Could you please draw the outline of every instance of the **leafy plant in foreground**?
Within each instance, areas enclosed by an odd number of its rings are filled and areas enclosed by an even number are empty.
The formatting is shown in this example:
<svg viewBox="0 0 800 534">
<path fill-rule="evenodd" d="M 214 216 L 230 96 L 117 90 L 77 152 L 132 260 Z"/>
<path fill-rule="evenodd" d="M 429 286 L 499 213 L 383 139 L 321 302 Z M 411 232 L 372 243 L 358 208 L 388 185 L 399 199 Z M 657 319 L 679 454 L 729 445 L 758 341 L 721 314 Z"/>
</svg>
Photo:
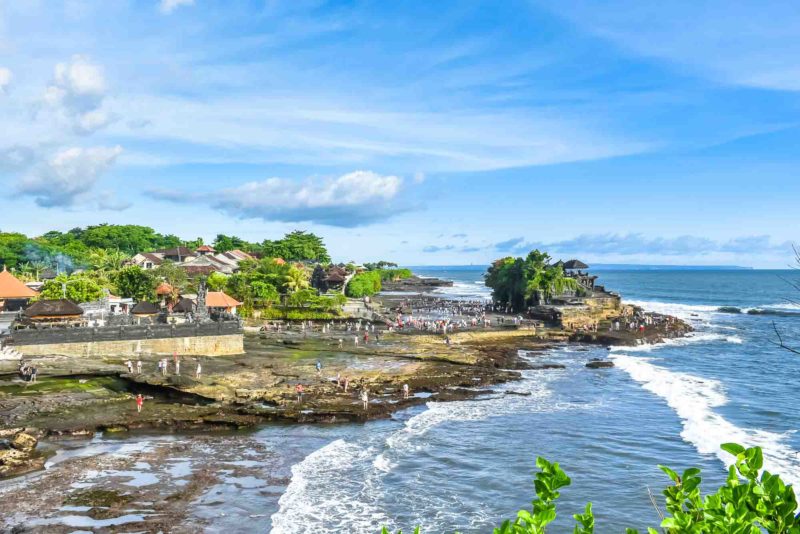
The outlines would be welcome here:
<svg viewBox="0 0 800 534">
<path fill-rule="evenodd" d="M 700 488 L 701 480 L 699 468 L 690 468 L 680 474 L 666 466 L 658 466 L 674 482 L 664 490 L 666 514 L 661 523 L 661 533 L 669 534 L 800 534 L 800 514 L 796 513 L 798 503 L 792 486 L 784 483 L 779 476 L 763 470 L 763 454 L 760 447 L 747 448 L 734 443 L 725 443 L 720 448 L 736 457 L 730 468 L 726 483 L 714 493 L 703 497 Z M 539 469 L 534 482 L 536 494 L 531 510 L 520 510 L 514 520 L 507 520 L 498 528 L 493 529 L 494 534 L 544 534 L 546 528 L 556 517 L 556 501 L 560 495 L 560 489 L 570 485 L 570 479 L 557 463 L 551 463 L 540 457 L 535 464 Z M 583 513 L 573 515 L 576 523 L 572 534 L 593 534 L 595 525 L 591 502 L 587 504 Z M 659 534 L 659 530 L 647 528 L 648 534 Z M 637 530 L 628 528 L 625 534 L 638 534 Z M 384 526 L 382 534 L 391 534 Z"/>
</svg>

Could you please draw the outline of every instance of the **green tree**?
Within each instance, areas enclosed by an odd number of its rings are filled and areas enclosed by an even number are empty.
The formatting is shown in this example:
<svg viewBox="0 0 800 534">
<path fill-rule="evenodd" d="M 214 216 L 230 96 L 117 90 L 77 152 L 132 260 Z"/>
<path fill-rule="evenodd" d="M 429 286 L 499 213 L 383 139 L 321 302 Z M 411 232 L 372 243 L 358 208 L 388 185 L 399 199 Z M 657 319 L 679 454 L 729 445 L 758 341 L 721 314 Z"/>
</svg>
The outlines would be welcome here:
<svg viewBox="0 0 800 534">
<path fill-rule="evenodd" d="M 265 240 L 261 245 L 261 251 L 264 256 L 271 257 L 282 258 L 288 261 L 314 261 L 322 263 L 330 263 L 331 260 L 322 238 L 312 233 L 307 233 L 303 231 L 295 231 L 285 235 L 283 239 L 275 241 Z"/>
<path fill-rule="evenodd" d="M 152 273 L 134 265 L 124 267 L 112 275 L 112 279 L 116 286 L 120 296 L 127 298 L 132 298 L 140 301 L 142 300 L 151 301 L 155 299 L 155 279 Z"/>
<path fill-rule="evenodd" d="M 162 280 L 171 286 L 173 290 L 171 297 L 174 300 L 188 287 L 188 278 L 186 272 L 171 261 L 165 261 L 152 271 L 157 280 Z"/>
<path fill-rule="evenodd" d="M 130 256 L 118 249 L 111 249 L 95 248 L 90 250 L 88 257 L 90 266 L 93 269 L 106 272 L 120 270 L 125 264 L 129 260 Z"/>
<path fill-rule="evenodd" d="M 229 236 L 222 234 L 218 234 L 215 239 L 213 246 L 217 252 L 226 252 L 231 250 L 238 249 L 248 252 L 252 251 L 253 247 L 252 244 L 245 241 L 235 236 Z"/>
<path fill-rule="evenodd" d="M 289 292 L 296 292 L 308 288 L 310 284 L 306 272 L 303 270 L 292 266 L 285 275 L 285 286 Z"/>
<path fill-rule="evenodd" d="M 51 280 L 49 280 L 43 284 L 39 298 L 44 299 L 59 299 L 66 298 L 78 303 L 97 301 L 103 297 L 103 290 L 96 282 L 85 276 L 69 276 L 62 274 Z"/>
<path fill-rule="evenodd" d="M 214 291 L 223 291 L 227 285 L 228 280 L 227 276 L 219 272 L 212 272 L 207 278 L 206 280 L 209 290 Z"/>
</svg>

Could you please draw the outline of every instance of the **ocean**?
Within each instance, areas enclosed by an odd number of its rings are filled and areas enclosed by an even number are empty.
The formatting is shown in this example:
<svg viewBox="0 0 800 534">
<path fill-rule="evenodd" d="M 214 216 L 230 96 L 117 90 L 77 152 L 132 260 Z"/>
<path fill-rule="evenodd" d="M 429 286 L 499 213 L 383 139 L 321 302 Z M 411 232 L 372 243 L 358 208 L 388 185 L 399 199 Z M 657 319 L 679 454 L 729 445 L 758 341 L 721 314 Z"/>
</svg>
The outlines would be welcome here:
<svg viewBox="0 0 800 534">
<path fill-rule="evenodd" d="M 377 533 L 382 526 L 408 531 L 419 524 L 425 533 L 485 533 L 531 503 L 536 456 L 559 462 L 572 479 L 572 485 L 563 490 L 554 532 L 571 532 L 572 514 L 582 511 L 586 501 L 593 501 L 598 532 L 624 532 L 624 527 L 658 526 L 659 519 L 648 498 L 648 489 L 658 497 L 668 481 L 656 464 L 666 464 L 680 471 L 693 465 L 702 469 L 704 486 L 710 490 L 725 481 L 727 457 L 719 451 L 719 444 L 731 441 L 764 447 L 765 467 L 795 484 L 800 483 L 800 423 L 794 379 L 800 375 L 800 357 L 774 346 L 775 329 L 800 346 L 800 307 L 784 300 L 799 296 L 782 278 L 799 278 L 794 271 L 601 271 L 599 283 L 650 310 L 679 315 L 697 328 L 692 336 L 657 345 L 609 350 L 599 347 L 558 347 L 546 353 L 525 355 L 535 361 L 560 363 L 566 368 L 524 371 L 522 380 L 500 386 L 473 400 L 444 403 L 433 402 L 394 414 L 391 419 L 358 424 L 328 425 L 266 425 L 258 431 L 227 436 L 159 435 L 116 438 L 99 436 L 89 444 L 63 450 L 49 462 L 50 471 L 57 477 L 59 461 L 76 456 L 111 458 L 137 450 L 170 447 L 177 451 L 159 465 L 141 463 L 124 472 L 136 484 L 182 484 L 187 473 L 211 459 L 226 467 L 225 475 L 211 490 L 193 502 L 189 515 L 207 521 L 209 532 L 271 532 L 276 534 Z M 416 268 L 418 274 L 452 279 L 454 286 L 434 293 L 472 300 L 489 296 L 479 268 Z M 98 469 L 85 475 L 87 485 L 119 475 L 119 471 Z M 611 357 L 615 368 L 591 370 L 584 364 L 593 357 Z M 62 522 L 83 527 L 99 526 L 86 517 L 66 515 Z M 29 483 L 30 479 L 5 484 L 9 493 Z M 505 390 L 527 395 L 504 395 Z"/>
<path fill-rule="evenodd" d="M 783 278 L 798 278 L 794 271 L 602 271 L 599 282 L 646 309 L 677 315 L 691 322 L 697 331 L 690 337 L 652 346 L 611 350 L 614 369 L 589 370 L 584 365 L 588 359 L 610 355 L 604 348 L 563 347 L 533 358 L 566 365 L 564 370 L 525 371 L 523 380 L 500 387 L 529 396 L 487 395 L 484 399 L 434 404 L 396 414 L 393 420 L 331 430 L 331 441 L 292 467 L 292 478 L 272 519 L 272 533 L 349 532 L 377 532 L 379 525 L 406 529 L 420 524 L 426 532 L 487 533 L 504 518 L 513 518 L 517 509 L 530 506 L 535 457 L 540 456 L 559 462 L 572 478 L 572 485 L 563 491 L 554 532 L 570 530 L 571 515 L 581 511 L 586 500 L 594 503 L 598 532 L 623 532 L 625 527 L 658 526 L 659 519 L 648 498 L 648 489 L 658 497 L 668 481 L 656 464 L 665 464 L 681 470 L 691 466 L 701 467 L 705 486 L 710 490 L 723 483 L 729 458 L 719 450 L 719 444 L 732 441 L 764 447 L 765 467 L 792 483 L 800 483 L 800 437 L 794 432 L 800 426 L 794 377 L 800 376 L 800 358 L 771 344 L 777 339 L 772 324 L 800 346 L 800 307 L 784 300 L 798 296 Z M 416 268 L 420 275 L 453 279 L 455 286 L 434 292 L 469 299 L 488 296 L 479 268 Z"/>
</svg>

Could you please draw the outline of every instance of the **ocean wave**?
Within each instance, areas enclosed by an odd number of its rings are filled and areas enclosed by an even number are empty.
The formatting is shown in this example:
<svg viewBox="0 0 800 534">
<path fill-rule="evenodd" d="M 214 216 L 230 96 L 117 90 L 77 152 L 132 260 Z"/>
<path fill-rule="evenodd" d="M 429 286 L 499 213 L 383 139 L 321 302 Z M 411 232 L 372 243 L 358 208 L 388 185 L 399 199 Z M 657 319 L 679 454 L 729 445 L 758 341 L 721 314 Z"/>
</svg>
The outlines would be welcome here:
<svg viewBox="0 0 800 534">
<path fill-rule="evenodd" d="M 292 479 L 279 501 L 279 509 L 272 517 L 272 534 L 360 532 L 376 532 L 377 525 L 388 524 L 390 519 L 376 506 L 382 490 L 375 484 L 375 477 L 364 471 L 365 460 L 373 459 L 376 450 L 343 440 L 338 439 L 307 456 L 302 462 L 292 466 Z"/>
<path fill-rule="evenodd" d="M 648 358 L 639 357 L 616 353 L 611 356 L 616 366 L 627 373 L 645 389 L 664 399 L 680 418 L 683 426 L 681 437 L 703 454 L 715 454 L 725 465 L 730 465 L 732 457 L 719 449 L 720 443 L 735 442 L 747 446 L 761 446 L 764 454 L 764 469 L 780 474 L 783 480 L 798 487 L 800 480 L 800 462 L 797 458 L 798 453 L 785 443 L 787 435 L 756 429 L 740 428 L 715 412 L 714 408 L 722 406 L 728 402 L 723 385 L 715 380 L 703 378 L 686 373 L 672 371 L 652 364 Z"/>
<path fill-rule="evenodd" d="M 694 304 L 676 303 L 656 301 L 634 300 L 624 300 L 624 304 L 630 304 L 641 307 L 645 310 L 666 315 L 671 315 L 683 319 L 693 321 L 700 319 L 709 319 L 718 310 L 718 306 L 701 304 Z"/>
<path fill-rule="evenodd" d="M 736 344 L 741 344 L 745 341 L 738 335 L 729 335 L 713 332 L 695 331 L 683 337 L 677 338 L 669 338 L 660 343 L 649 344 L 645 344 L 634 346 L 613 346 L 609 349 L 614 353 L 629 352 L 649 352 L 659 349 L 701 343 L 707 343 L 720 342 Z"/>
</svg>

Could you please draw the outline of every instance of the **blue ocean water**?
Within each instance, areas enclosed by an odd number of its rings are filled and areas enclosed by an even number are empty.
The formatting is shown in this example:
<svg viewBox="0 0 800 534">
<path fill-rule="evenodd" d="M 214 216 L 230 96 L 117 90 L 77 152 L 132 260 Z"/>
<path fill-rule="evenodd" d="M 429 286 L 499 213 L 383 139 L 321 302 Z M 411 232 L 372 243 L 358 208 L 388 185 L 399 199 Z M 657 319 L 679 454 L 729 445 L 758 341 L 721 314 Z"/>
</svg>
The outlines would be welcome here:
<svg viewBox="0 0 800 534">
<path fill-rule="evenodd" d="M 657 526 L 659 519 L 648 498 L 648 488 L 658 497 L 667 480 L 655 465 L 662 463 L 681 469 L 695 465 L 703 470 L 704 483 L 711 487 L 724 481 L 726 456 L 717 447 L 728 440 L 764 447 L 766 467 L 796 485 L 800 480 L 800 437 L 794 432 L 800 425 L 794 380 L 800 374 L 800 358 L 775 346 L 775 328 L 800 346 L 800 314 L 800 307 L 784 300 L 799 296 L 782 278 L 798 278 L 793 271 L 602 271 L 600 282 L 647 309 L 678 315 L 692 322 L 697 330 L 691 337 L 654 346 L 608 351 L 602 348 L 563 347 L 531 358 L 564 364 L 564 370 L 525 371 L 523 380 L 502 387 L 499 392 L 478 400 L 433 404 L 399 413 L 392 420 L 316 430 L 317 439 L 327 443 L 291 468 L 292 478 L 272 518 L 272 533 L 378 532 L 380 525 L 405 529 L 420 524 L 426 532 L 485 532 L 530 503 L 536 455 L 560 462 L 574 482 L 563 494 L 555 532 L 571 530 L 571 515 L 593 500 L 599 532 L 621 532 L 627 527 Z M 479 269 L 417 268 L 419 274 L 454 279 L 455 285 L 440 292 L 464 298 L 487 296 Z M 584 363 L 595 356 L 612 357 L 615 368 L 590 371 Z M 720 307 L 736 307 L 744 313 L 720 312 Z M 530 395 L 504 395 L 503 388 Z M 766 312 L 758 315 L 745 313 L 753 308 Z"/>
</svg>

